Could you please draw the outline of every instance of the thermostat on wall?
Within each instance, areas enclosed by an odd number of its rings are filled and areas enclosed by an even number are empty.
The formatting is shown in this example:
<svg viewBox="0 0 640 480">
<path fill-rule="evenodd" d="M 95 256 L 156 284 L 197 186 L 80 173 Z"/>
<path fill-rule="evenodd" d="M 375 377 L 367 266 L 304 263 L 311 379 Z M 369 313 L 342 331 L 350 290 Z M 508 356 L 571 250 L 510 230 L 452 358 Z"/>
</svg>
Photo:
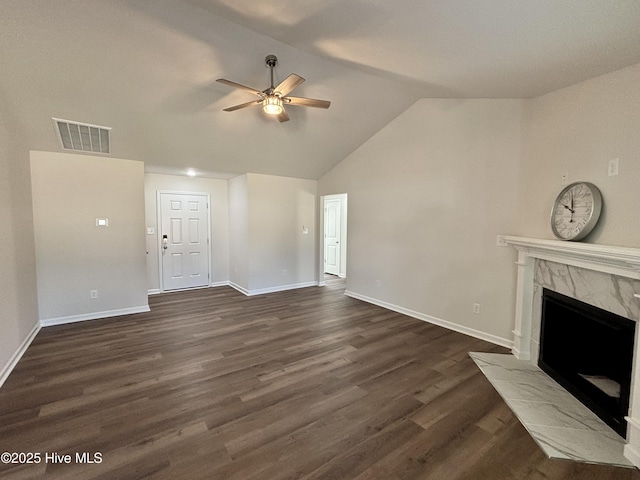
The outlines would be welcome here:
<svg viewBox="0 0 640 480">
<path fill-rule="evenodd" d="M 108 225 L 108 219 L 106 218 L 97 218 L 96 221 L 96 226 L 101 227 L 107 227 Z"/>
</svg>

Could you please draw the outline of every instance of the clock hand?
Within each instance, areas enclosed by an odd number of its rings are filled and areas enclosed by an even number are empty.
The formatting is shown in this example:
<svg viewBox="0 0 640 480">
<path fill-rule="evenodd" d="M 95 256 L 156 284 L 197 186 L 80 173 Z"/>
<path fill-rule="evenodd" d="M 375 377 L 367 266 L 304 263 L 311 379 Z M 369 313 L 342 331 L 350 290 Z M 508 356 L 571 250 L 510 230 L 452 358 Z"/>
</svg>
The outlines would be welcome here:
<svg viewBox="0 0 640 480">
<path fill-rule="evenodd" d="M 571 192 L 571 204 L 570 202 L 571 209 L 572 214 L 574 212 L 573 208 L 574 210 L 574 198 L 573 189 Z"/>
<path fill-rule="evenodd" d="M 570 223 L 573 223 L 573 215 L 575 211 L 574 210 L 574 194 L 572 189 L 571 191 L 571 198 L 570 203 L 571 207 L 570 210 L 571 214 L 570 219 Z"/>
<path fill-rule="evenodd" d="M 568 206 L 564 204 L 560 204 L 566 209 L 569 210 L 572 214 L 576 212 L 571 208 Z"/>
</svg>

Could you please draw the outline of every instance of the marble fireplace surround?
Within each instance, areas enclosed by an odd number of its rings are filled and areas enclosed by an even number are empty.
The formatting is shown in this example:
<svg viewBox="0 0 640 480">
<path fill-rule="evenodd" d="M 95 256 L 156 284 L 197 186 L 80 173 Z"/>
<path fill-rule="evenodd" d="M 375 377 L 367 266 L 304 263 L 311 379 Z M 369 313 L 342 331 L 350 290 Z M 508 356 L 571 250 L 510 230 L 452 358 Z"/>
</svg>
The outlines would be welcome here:
<svg viewBox="0 0 640 480">
<path fill-rule="evenodd" d="M 500 235 L 498 239 L 498 246 L 512 246 L 518 251 L 515 320 L 512 354 L 520 360 L 529 360 L 537 366 L 539 347 L 542 289 L 547 288 L 630 319 L 640 323 L 640 249 L 633 248 Z M 624 456 L 640 469 L 640 343 L 638 339 L 640 328 L 637 328 L 634 346 L 634 356 L 627 440 L 624 450 Z"/>
</svg>

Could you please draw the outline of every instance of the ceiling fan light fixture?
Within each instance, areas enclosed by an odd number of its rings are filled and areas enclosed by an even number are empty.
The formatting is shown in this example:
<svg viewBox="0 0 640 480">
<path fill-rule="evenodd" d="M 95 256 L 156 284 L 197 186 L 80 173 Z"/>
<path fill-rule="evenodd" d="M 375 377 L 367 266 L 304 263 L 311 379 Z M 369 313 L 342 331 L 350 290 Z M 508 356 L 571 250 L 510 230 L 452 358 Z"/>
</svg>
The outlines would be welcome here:
<svg viewBox="0 0 640 480">
<path fill-rule="evenodd" d="M 281 114 L 283 110 L 283 106 L 282 101 L 280 97 L 276 95 L 269 95 L 264 98 L 262 103 L 264 112 L 271 115 L 277 115 Z"/>
</svg>

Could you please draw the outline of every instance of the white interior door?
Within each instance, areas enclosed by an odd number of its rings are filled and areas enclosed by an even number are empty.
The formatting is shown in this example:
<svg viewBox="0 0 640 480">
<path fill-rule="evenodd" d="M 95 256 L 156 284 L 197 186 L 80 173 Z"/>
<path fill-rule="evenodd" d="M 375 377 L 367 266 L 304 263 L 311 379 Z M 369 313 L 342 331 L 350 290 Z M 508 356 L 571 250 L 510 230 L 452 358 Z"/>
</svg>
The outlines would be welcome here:
<svg viewBox="0 0 640 480">
<path fill-rule="evenodd" d="M 207 286 L 209 281 L 208 235 L 209 227 L 208 202 L 206 195 L 188 194 L 160 193 L 161 224 L 160 235 L 162 262 L 162 270 L 163 290 L 171 290 Z"/>
<path fill-rule="evenodd" d="M 325 265 L 324 272 L 338 276 L 340 272 L 341 240 L 341 201 L 338 199 L 325 200 L 324 227 L 325 236 L 324 241 L 324 259 Z"/>
</svg>

